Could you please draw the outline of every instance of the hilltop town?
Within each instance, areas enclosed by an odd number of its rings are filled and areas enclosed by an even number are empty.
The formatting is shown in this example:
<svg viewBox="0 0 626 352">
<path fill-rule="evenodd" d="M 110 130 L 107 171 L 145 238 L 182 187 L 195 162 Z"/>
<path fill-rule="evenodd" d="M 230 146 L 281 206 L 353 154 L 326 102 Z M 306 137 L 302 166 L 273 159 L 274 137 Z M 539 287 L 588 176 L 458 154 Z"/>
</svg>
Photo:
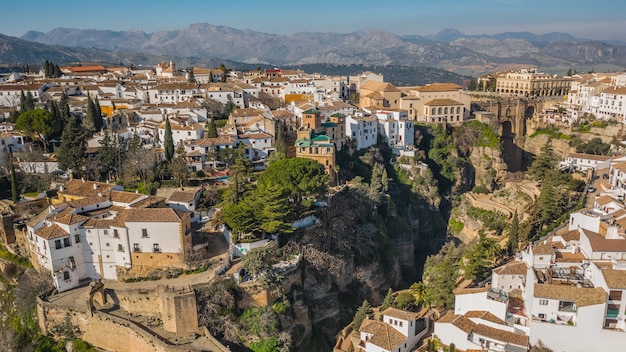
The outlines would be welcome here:
<svg viewBox="0 0 626 352">
<path fill-rule="evenodd" d="M 623 125 L 626 121 L 626 73 L 548 74 L 534 68 L 501 71 L 482 76 L 464 86 L 448 82 L 435 82 L 421 86 L 395 86 L 374 71 L 340 77 L 274 67 L 241 72 L 228 66 L 179 68 L 171 59 L 152 67 L 127 67 L 90 63 L 63 66 L 52 62 L 0 76 L 0 143 L 3 297 L 19 296 L 25 281 L 33 285 L 31 303 L 5 313 L 7 319 L 36 322 L 12 327 L 16 336 L 32 334 L 37 347 L 55 341 L 118 351 L 225 351 L 245 348 L 255 351 L 321 350 L 348 351 L 510 351 L 619 349 L 625 340 L 626 249 L 624 187 L 626 180 Z M 14 338 L 9 348 L 24 349 L 32 342 Z"/>
</svg>

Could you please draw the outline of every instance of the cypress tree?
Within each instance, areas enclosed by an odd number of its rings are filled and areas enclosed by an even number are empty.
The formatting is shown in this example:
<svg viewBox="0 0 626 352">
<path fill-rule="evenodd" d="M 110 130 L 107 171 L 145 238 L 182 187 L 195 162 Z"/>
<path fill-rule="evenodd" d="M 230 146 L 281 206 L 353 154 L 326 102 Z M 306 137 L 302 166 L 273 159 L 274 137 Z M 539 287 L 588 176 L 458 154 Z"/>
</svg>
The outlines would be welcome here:
<svg viewBox="0 0 626 352">
<path fill-rule="evenodd" d="M 166 127 L 164 137 L 164 142 L 165 156 L 167 161 L 170 163 L 174 155 L 174 145 L 172 136 L 172 132 L 170 123 L 169 118 L 166 118 Z"/>
<path fill-rule="evenodd" d="M 372 314 L 371 306 L 367 300 L 364 300 L 362 305 L 358 308 L 355 314 L 353 321 L 353 330 L 358 332 L 365 318 L 367 317 L 371 318 Z"/>
<path fill-rule="evenodd" d="M 93 101 L 89 95 L 88 97 L 86 115 L 85 119 L 84 124 L 85 129 L 91 133 L 95 132 L 96 131 L 95 124 L 95 105 Z"/>
<path fill-rule="evenodd" d="M 393 292 L 393 291 L 390 287 L 385 297 L 382 305 L 380 308 L 380 312 L 382 312 L 388 308 L 393 306 L 394 301 Z"/>
<path fill-rule="evenodd" d="M 103 125 L 103 121 L 102 114 L 98 98 L 96 97 L 93 108 L 94 110 L 93 115 L 94 113 L 94 126 L 96 130 L 96 132 L 98 132 L 102 129 Z"/>
<path fill-rule="evenodd" d="M 218 137 L 218 133 L 217 131 L 216 124 L 213 117 L 211 117 L 207 122 L 206 126 L 207 132 L 207 138 L 214 138 Z"/>
<path fill-rule="evenodd" d="M 45 60 L 44 67 L 44 76 L 45 78 L 49 78 L 50 76 L 50 64 L 48 60 Z"/>
<path fill-rule="evenodd" d="M 195 74 L 194 76 L 193 68 L 192 68 L 188 70 L 188 82 L 191 83 L 196 83 Z"/>
<path fill-rule="evenodd" d="M 8 155 L 8 159 L 10 172 L 11 182 L 11 190 L 12 200 L 16 205 L 19 201 L 20 196 L 19 193 L 17 179 L 13 163 L 12 157 L 9 153 Z"/>
<path fill-rule="evenodd" d="M 518 241 L 519 221 L 518 215 L 516 210 L 513 217 L 510 230 L 509 232 L 509 236 L 508 240 L 507 247 L 509 254 L 513 254 L 517 251 L 519 239 Z"/>
</svg>

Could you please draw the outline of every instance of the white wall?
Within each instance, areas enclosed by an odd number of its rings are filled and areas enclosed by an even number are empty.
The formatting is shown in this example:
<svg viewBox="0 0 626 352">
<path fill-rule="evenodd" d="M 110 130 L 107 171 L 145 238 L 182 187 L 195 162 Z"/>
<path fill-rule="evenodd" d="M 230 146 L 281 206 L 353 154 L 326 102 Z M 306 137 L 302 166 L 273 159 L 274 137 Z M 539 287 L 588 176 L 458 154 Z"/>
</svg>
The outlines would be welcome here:
<svg viewBox="0 0 626 352">
<path fill-rule="evenodd" d="M 506 320 L 506 314 L 507 304 L 490 299 L 487 298 L 487 292 L 485 292 L 466 294 L 455 295 L 455 309 L 454 313 L 458 315 L 462 315 L 469 311 L 476 310 L 482 310 L 490 312 L 502 320 Z"/>
</svg>

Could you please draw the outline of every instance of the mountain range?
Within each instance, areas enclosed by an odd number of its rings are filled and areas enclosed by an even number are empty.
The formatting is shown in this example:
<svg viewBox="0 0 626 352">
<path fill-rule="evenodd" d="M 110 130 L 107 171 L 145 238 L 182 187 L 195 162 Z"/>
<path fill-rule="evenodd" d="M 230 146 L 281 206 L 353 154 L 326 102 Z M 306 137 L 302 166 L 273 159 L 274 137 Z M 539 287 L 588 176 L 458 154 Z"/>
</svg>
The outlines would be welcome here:
<svg viewBox="0 0 626 352">
<path fill-rule="evenodd" d="M 252 64 L 290 66 L 320 63 L 342 65 L 392 65 L 418 67 L 435 67 L 459 73 L 478 74 L 504 68 L 533 65 L 548 70 L 564 70 L 576 68 L 596 67 L 609 70 L 620 70 L 626 66 L 626 44 L 619 42 L 608 43 L 577 38 L 569 34 L 556 32 L 540 35 L 527 32 L 509 32 L 492 35 L 466 35 L 455 29 L 446 29 L 434 35 L 425 36 L 411 35 L 400 36 L 381 30 L 362 30 L 350 33 L 320 33 L 302 32 L 289 35 L 270 34 L 202 23 L 198 23 L 181 30 L 147 33 L 140 31 L 122 31 L 58 28 L 45 33 L 31 31 L 21 37 L 20 46 L 26 46 L 25 41 L 54 46 L 62 59 L 73 51 L 77 57 L 85 57 L 91 54 L 105 58 L 112 62 L 126 62 L 130 60 L 136 64 L 155 64 L 158 59 L 171 57 L 186 58 L 191 62 L 217 58 Z M 7 63 L 24 62 L 24 57 L 19 60 L 18 53 L 4 42 L 6 37 L 0 37 L 0 61 Z M 37 63 L 49 58 L 33 57 L 31 62 Z M 71 50 L 60 46 L 75 48 Z"/>
</svg>

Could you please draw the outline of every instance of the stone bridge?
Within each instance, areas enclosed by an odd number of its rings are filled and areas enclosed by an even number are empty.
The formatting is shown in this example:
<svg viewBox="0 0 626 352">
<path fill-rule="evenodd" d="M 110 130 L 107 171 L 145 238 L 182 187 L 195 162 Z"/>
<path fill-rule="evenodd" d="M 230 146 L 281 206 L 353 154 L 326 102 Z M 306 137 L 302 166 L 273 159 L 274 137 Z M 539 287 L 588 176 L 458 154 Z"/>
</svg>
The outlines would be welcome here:
<svg viewBox="0 0 626 352">
<path fill-rule="evenodd" d="M 503 144 L 503 157 L 508 167 L 508 171 L 514 172 L 523 170 L 525 165 L 523 165 L 523 144 L 526 133 L 526 120 L 532 118 L 535 113 L 542 110 L 544 105 L 544 101 L 537 99 L 504 98 L 502 99 L 481 99 L 472 101 L 472 112 L 479 121 L 490 124 L 498 133 Z"/>
</svg>

